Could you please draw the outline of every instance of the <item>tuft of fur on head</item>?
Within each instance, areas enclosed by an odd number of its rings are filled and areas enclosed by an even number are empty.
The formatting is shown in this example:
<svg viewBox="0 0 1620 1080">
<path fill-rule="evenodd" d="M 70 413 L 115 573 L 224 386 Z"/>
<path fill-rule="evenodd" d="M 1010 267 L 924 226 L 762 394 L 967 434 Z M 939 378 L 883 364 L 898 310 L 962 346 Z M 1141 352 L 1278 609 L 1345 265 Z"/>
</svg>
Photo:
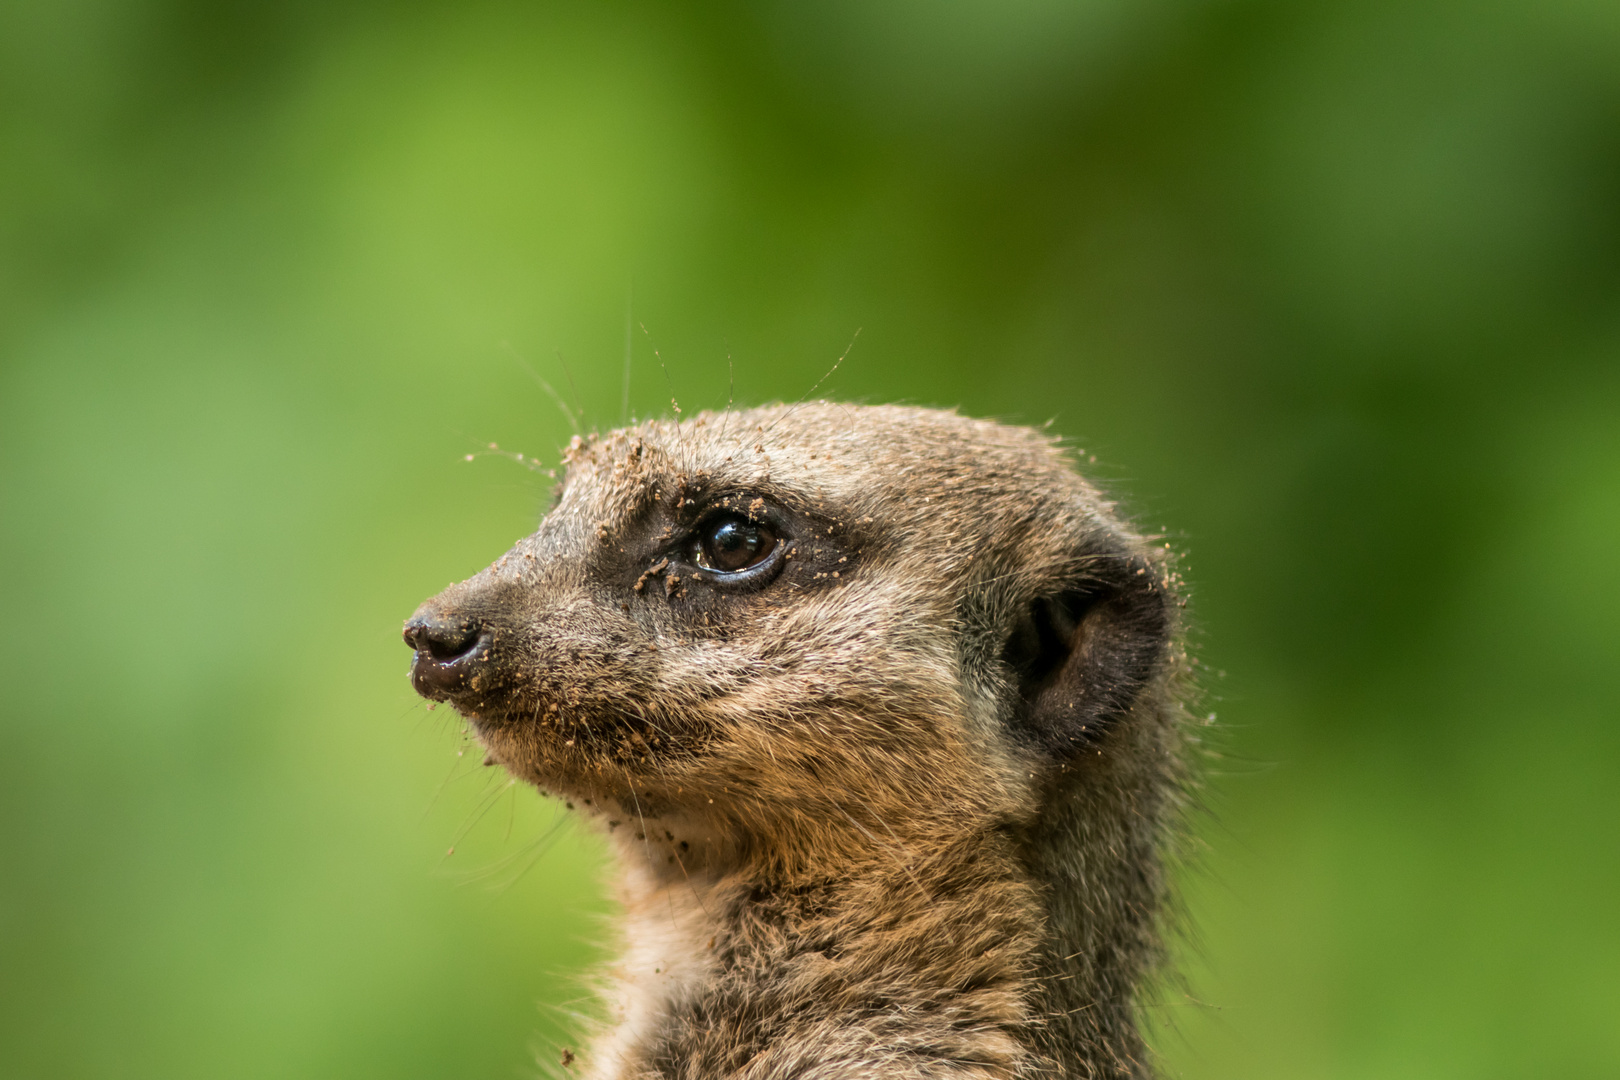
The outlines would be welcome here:
<svg viewBox="0 0 1620 1080">
<path fill-rule="evenodd" d="M 1137 1023 L 1138 994 L 1160 960 L 1166 858 L 1188 785 L 1180 600 L 1170 550 L 1130 528 L 1047 434 L 927 409 L 813 404 L 645 423 L 571 443 L 555 504 L 537 531 L 480 574 L 426 602 L 407 626 L 420 691 L 455 704 L 494 758 L 519 778 L 572 799 L 613 838 L 619 856 L 626 948 L 616 983 L 620 1022 L 588 1058 L 596 1077 L 1142 1077 L 1151 1073 Z"/>
</svg>

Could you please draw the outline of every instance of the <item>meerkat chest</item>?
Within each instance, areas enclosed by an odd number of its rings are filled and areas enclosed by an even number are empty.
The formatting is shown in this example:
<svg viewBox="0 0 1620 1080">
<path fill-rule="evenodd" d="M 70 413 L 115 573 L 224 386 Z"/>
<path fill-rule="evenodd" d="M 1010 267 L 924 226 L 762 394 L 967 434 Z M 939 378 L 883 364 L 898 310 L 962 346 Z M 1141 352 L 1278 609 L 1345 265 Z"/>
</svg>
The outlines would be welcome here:
<svg viewBox="0 0 1620 1080">
<path fill-rule="evenodd" d="M 906 906 L 887 888 L 793 891 L 781 894 L 687 882 L 632 895 L 626 904 L 623 961 L 615 970 L 611 997 L 617 1028 L 596 1048 L 597 1079 L 826 1077 L 1011 1078 L 1028 1062 L 1028 1050 L 1015 1035 L 1029 1020 L 1026 951 L 1038 930 L 1016 902 L 997 904 L 994 911 L 947 900 Z"/>
<path fill-rule="evenodd" d="M 620 881 L 618 897 L 622 912 L 619 928 L 622 952 L 607 974 L 606 1001 L 610 1029 L 592 1050 L 589 1075 L 598 1080 L 610 1080 L 647 1075 L 646 1048 L 661 1041 L 676 1015 L 714 979 L 717 966 L 714 954 L 715 932 L 709 883 L 683 878 L 674 882 L 632 866 Z"/>
</svg>

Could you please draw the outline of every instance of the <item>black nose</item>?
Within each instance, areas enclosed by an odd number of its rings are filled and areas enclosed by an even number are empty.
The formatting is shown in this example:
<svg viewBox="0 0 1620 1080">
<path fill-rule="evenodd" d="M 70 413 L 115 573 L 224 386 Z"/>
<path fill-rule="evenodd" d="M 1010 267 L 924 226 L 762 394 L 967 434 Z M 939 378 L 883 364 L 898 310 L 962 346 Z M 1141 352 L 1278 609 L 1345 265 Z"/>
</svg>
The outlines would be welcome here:
<svg viewBox="0 0 1620 1080">
<path fill-rule="evenodd" d="M 450 661 L 464 655 L 477 644 L 480 627 L 477 622 L 470 619 L 446 620 L 418 614 L 405 624 L 403 638 L 408 645 L 419 652 L 427 652 L 435 661 Z"/>
<path fill-rule="evenodd" d="M 480 622 L 470 618 L 418 614 L 406 622 L 403 632 L 404 642 L 416 652 L 411 669 L 411 680 L 418 693 L 437 700 L 443 700 L 468 687 L 471 678 L 487 656 L 491 638 Z"/>
</svg>

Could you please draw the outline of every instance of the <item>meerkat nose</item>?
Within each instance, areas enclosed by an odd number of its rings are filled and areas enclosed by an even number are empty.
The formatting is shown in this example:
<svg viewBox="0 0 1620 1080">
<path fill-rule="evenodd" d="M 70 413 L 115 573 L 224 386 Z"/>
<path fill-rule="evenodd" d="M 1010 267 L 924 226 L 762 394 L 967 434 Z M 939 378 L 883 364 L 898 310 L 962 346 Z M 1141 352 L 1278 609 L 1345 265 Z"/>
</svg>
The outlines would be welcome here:
<svg viewBox="0 0 1620 1080">
<path fill-rule="evenodd" d="M 490 636 L 478 621 L 470 618 L 418 613 L 405 623 L 403 634 L 404 642 L 416 652 L 410 672 L 413 685 L 422 696 L 441 700 L 466 687 L 472 675 L 488 655 Z"/>
</svg>

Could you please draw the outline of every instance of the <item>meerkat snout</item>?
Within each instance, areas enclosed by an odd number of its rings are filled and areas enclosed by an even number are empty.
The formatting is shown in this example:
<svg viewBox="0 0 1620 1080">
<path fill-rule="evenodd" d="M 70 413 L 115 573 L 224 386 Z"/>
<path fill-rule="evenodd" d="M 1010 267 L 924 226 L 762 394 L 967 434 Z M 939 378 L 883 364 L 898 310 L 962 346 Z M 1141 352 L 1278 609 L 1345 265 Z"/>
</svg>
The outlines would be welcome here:
<svg viewBox="0 0 1620 1080">
<path fill-rule="evenodd" d="M 405 626 L 417 691 L 455 704 L 491 754 L 517 777 L 577 800 L 619 845 L 628 943 L 620 1025 L 596 1053 L 596 1076 L 1015 1076 L 1047 1068 L 1071 1076 L 1146 1076 L 1133 990 L 1157 959 L 1162 847 L 1183 787 L 1176 683 L 1184 666 L 1169 557 L 1123 524 L 1047 435 L 930 410 L 813 404 L 647 424 L 572 443 L 555 503 L 538 530 L 481 573 L 426 602 Z"/>
</svg>

